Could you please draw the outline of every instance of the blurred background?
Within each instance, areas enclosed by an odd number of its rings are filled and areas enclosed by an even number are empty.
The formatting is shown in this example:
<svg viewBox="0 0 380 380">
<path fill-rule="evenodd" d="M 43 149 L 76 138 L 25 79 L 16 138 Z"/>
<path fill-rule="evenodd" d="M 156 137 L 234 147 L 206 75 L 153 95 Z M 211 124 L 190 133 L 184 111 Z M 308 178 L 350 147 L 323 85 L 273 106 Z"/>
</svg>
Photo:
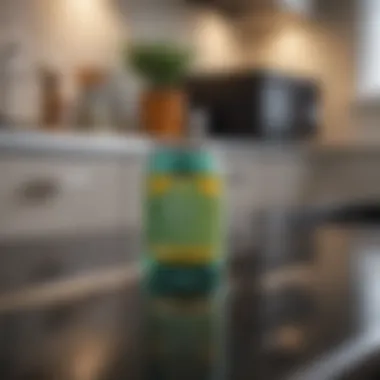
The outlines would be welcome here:
<svg viewBox="0 0 380 380">
<path fill-rule="evenodd" d="M 189 120 L 193 110 L 201 110 L 202 141 L 223 159 L 228 217 L 228 379 L 374 379 L 379 377 L 380 328 L 380 182 L 378 171 L 380 160 L 380 76 L 379 72 L 380 4 L 377 0 L 0 0 L 0 378 L 5 379 L 64 379 L 87 380 L 140 379 L 143 365 L 139 345 L 141 298 L 139 294 L 139 262 L 142 251 L 142 209 L 146 198 L 142 185 L 146 169 L 146 159 L 156 140 L 164 135 L 180 139 L 194 132 Z M 174 66 L 167 68 L 168 56 L 174 59 Z"/>
</svg>

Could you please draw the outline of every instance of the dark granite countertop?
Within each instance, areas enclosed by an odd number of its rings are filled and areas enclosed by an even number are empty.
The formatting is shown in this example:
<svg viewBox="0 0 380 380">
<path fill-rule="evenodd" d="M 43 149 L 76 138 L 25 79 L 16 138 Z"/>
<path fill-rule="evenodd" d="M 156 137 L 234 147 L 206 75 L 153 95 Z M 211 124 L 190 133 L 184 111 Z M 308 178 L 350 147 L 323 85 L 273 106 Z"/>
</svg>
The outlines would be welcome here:
<svg viewBox="0 0 380 380">
<path fill-rule="evenodd" d="M 141 335 L 142 327 L 142 301 L 134 255 L 121 266 L 101 272 L 95 271 L 74 281 L 61 282 L 52 287 L 45 284 L 39 290 L 39 297 L 33 298 L 33 287 L 24 293 L 12 293 L 12 297 L 0 296 L 0 379 L 5 380 L 61 379 L 70 380 L 101 380 L 140 379 L 144 364 Z M 260 339 L 261 316 L 256 284 L 258 266 L 253 252 L 249 251 L 242 255 L 234 255 L 231 265 L 229 281 L 230 288 L 229 307 L 228 348 L 230 367 L 228 380 L 242 380 L 254 378 L 262 380 L 283 380 L 287 374 L 296 374 L 289 379 L 306 380 L 336 380 L 329 374 L 342 372 L 350 364 L 360 364 L 380 348 L 380 336 L 371 332 L 363 335 L 349 334 L 337 341 L 325 342 L 323 346 L 288 357 L 263 357 L 258 351 Z M 344 305 L 351 302 L 352 298 L 340 299 L 342 305 L 338 320 L 328 319 L 331 324 L 325 332 L 344 324 L 341 317 L 346 318 Z M 341 259 L 345 259 L 345 251 L 341 251 Z M 82 243 L 75 242 L 75 247 L 82 247 Z M 108 251 L 109 245 L 105 244 L 103 249 Z M 279 371 L 266 371 L 270 368 Z"/>
<path fill-rule="evenodd" d="M 142 335 L 143 327 L 142 299 L 138 276 L 138 271 L 129 266 L 100 275 L 96 280 L 96 274 L 75 284 L 67 284 L 61 283 L 61 289 L 47 289 L 40 299 L 28 303 L 22 298 L 0 311 L 0 379 L 5 380 L 52 380 L 56 379 L 75 380 L 102 380 L 141 379 L 145 364 Z M 242 256 L 232 264 L 228 302 L 227 348 L 228 368 L 226 380 L 247 380 L 252 378 L 266 380 L 283 380 L 286 374 L 295 373 L 305 365 L 309 365 L 310 377 L 297 377 L 296 379 L 308 380 L 321 379 L 314 376 L 315 368 L 318 368 L 318 361 L 313 361 L 313 351 L 299 353 L 292 357 L 280 356 L 264 356 L 260 350 L 261 328 L 260 300 L 254 282 L 257 265 L 252 258 Z M 362 353 L 367 348 L 357 347 Z"/>
<path fill-rule="evenodd" d="M 101 286 L 95 287 L 96 291 L 87 292 L 77 291 L 73 288 L 56 299 L 47 297 L 34 303 L 28 302 L 3 309 L 0 315 L 0 379 L 5 380 L 33 379 L 98 380 L 140 379 L 145 365 L 141 335 L 143 327 L 142 322 L 142 301 L 140 285 L 136 276 L 127 276 L 127 268 L 125 275 L 119 274 L 119 280 L 100 278 Z M 246 374 L 254 372 L 258 363 L 254 361 L 256 345 L 252 344 L 257 333 L 258 323 L 255 311 L 255 296 L 251 286 L 242 292 L 236 282 L 231 292 L 229 313 L 231 317 L 229 340 L 231 366 L 229 379 L 244 379 Z M 245 270 L 247 275 L 251 272 L 246 263 Z"/>
</svg>

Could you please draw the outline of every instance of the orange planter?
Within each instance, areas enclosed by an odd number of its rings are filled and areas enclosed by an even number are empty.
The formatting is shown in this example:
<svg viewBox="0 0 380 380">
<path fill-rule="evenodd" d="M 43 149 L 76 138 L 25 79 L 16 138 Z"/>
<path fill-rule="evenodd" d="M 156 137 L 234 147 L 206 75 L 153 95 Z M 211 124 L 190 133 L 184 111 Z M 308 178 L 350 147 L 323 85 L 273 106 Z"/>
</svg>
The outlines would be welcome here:
<svg viewBox="0 0 380 380">
<path fill-rule="evenodd" d="M 155 137 L 161 137 L 174 138 L 183 136 L 185 128 L 184 128 L 187 109 L 187 103 L 185 94 L 181 90 L 171 89 L 153 89 L 145 92 L 142 97 L 141 102 L 140 116 L 143 129 L 149 134 Z"/>
</svg>

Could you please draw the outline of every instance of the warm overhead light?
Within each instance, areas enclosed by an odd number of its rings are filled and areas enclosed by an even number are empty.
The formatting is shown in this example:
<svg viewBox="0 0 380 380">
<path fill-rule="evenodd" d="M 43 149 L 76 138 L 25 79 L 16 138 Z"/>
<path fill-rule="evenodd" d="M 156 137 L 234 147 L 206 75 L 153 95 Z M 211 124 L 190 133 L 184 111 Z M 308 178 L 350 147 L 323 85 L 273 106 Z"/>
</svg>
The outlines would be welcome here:
<svg viewBox="0 0 380 380">
<path fill-rule="evenodd" d="M 67 5 L 69 6 L 72 11 L 82 12 L 86 12 L 91 11 L 94 7 L 98 7 L 101 0 L 64 0 Z"/>
</svg>

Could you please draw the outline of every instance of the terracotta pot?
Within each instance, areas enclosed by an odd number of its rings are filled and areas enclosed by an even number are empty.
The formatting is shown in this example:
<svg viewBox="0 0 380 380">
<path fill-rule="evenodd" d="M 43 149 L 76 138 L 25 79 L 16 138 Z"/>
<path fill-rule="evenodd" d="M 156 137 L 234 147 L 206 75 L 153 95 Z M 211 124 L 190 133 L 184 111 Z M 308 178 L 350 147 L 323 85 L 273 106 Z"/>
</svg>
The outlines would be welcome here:
<svg viewBox="0 0 380 380">
<path fill-rule="evenodd" d="M 141 102 L 140 116 L 143 129 L 149 134 L 155 137 L 159 137 L 174 138 L 183 136 L 184 132 L 184 125 L 187 111 L 186 107 L 187 103 L 185 94 L 181 90 L 175 89 L 153 89 L 145 92 L 142 97 Z"/>
</svg>

